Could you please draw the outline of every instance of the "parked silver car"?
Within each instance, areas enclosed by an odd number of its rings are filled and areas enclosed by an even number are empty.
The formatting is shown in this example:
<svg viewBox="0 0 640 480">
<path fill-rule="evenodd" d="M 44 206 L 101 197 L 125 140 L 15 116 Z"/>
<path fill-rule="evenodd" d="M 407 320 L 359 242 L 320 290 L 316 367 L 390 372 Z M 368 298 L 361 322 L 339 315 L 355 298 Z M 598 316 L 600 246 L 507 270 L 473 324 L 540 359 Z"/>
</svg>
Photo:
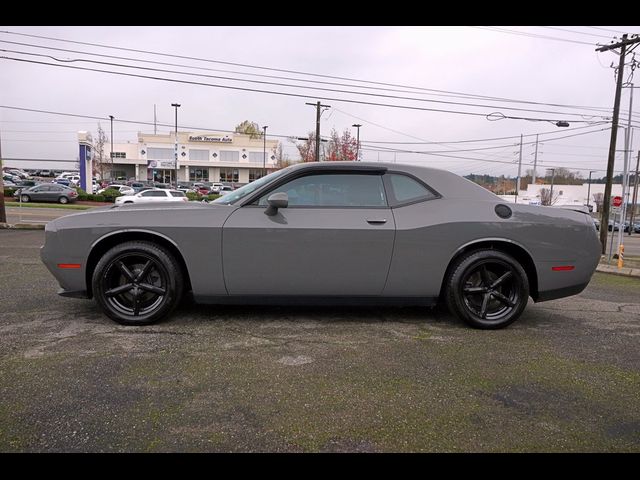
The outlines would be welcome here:
<svg viewBox="0 0 640 480">
<path fill-rule="evenodd" d="M 62 217 L 46 224 L 46 242 L 41 251 L 42 260 L 61 285 L 61 295 L 95 299 L 106 314 L 119 323 L 134 325 L 154 323 L 168 316 L 186 290 L 191 290 L 197 303 L 304 303 L 433 305 L 440 300 L 446 303 L 453 313 L 473 327 L 491 329 L 507 326 L 520 316 L 530 298 L 539 302 L 576 294 L 586 287 L 600 258 L 600 244 L 590 215 L 551 207 L 507 204 L 486 189 L 449 172 L 416 166 L 357 162 L 302 163 L 280 170 L 225 195 L 209 205 L 201 202 L 129 205 L 102 208 Z"/>
</svg>

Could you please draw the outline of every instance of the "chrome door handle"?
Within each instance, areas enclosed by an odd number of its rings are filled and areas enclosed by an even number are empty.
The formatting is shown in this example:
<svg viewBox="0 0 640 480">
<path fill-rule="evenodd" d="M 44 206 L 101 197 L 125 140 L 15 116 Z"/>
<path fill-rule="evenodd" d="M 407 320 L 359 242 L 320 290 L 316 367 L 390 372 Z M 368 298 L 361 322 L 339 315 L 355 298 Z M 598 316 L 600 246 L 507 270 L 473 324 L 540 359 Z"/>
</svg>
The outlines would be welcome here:
<svg viewBox="0 0 640 480">
<path fill-rule="evenodd" d="M 365 220 L 370 224 L 385 224 L 387 221 L 387 219 L 378 219 L 370 218 Z"/>
</svg>

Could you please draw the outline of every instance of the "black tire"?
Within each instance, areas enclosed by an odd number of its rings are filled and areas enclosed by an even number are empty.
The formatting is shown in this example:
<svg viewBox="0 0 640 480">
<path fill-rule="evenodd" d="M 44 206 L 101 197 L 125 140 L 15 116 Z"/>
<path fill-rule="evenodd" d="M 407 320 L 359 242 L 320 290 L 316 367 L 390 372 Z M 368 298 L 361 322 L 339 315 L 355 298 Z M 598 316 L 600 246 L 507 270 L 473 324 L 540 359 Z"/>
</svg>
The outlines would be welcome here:
<svg viewBox="0 0 640 480">
<path fill-rule="evenodd" d="M 67 197 L 63 196 L 60 196 L 58 200 L 60 204 L 67 204 L 69 201 Z"/>
<path fill-rule="evenodd" d="M 25 194 L 26 195 L 21 195 L 21 201 L 27 203 L 30 201 L 30 197 L 29 196 Z"/>
<path fill-rule="evenodd" d="M 522 313 L 527 304 L 529 296 L 529 283 L 526 273 L 520 263 L 508 254 L 494 250 L 478 250 L 458 258 L 453 265 L 445 284 L 445 300 L 450 311 L 472 327 L 482 329 L 497 329 L 506 327 L 517 319 Z"/>
<path fill-rule="evenodd" d="M 151 242 L 141 241 L 131 241 L 117 245 L 104 254 L 96 266 L 92 276 L 92 286 L 95 300 L 108 317 L 123 325 L 146 325 L 158 322 L 169 315 L 178 304 L 182 296 L 184 282 L 181 268 L 172 254 L 164 248 Z"/>
</svg>

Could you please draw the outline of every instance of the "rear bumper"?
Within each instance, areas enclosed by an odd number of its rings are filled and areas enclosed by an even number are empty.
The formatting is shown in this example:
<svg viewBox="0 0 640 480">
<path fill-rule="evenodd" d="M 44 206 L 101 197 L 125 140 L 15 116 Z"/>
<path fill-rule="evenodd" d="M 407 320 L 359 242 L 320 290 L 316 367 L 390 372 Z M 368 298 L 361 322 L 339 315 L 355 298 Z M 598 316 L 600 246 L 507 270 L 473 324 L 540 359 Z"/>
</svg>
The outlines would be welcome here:
<svg viewBox="0 0 640 480">
<path fill-rule="evenodd" d="M 64 288 L 60 288 L 57 293 L 61 296 L 65 297 L 83 299 L 88 299 L 90 298 L 87 291 L 85 290 L 65 290 Z"/>
<path fill-rule="evenodd" d="M 586 288 L 589 282 L 585 283 L 546 291 L 540 291 L 534 301 L 539 302 L 547 301 L 579 294 Z"/>
</svg>

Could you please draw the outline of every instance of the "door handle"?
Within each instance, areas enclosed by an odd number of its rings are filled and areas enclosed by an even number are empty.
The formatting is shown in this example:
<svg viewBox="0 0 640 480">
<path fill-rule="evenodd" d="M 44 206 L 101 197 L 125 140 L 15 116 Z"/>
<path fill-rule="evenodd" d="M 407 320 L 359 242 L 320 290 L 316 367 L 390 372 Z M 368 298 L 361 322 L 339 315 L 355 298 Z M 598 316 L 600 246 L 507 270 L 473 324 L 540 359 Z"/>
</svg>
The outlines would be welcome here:
<svg viewBox="0 0 640 480">
<path fill-rule="evenodd" d="M 365 220 L 370 224 L 374 225 L 381 224 L 385 224 L 387 221 L 387 219 L 382 218 L 378 219 L 374 218 L 369 218 Z"/>
</svg>

